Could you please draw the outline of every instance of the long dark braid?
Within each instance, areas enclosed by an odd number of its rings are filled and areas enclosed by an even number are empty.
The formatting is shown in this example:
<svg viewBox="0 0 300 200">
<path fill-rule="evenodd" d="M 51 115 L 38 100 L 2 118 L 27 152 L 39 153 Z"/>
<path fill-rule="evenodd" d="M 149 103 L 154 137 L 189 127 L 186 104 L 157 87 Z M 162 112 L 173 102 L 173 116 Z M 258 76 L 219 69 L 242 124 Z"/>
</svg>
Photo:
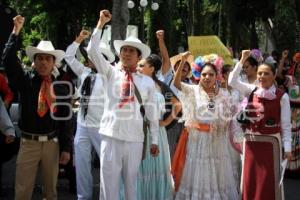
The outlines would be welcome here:
<svg viewBox="0 0 300 200">
<path fill-rule="evenodd" d="M 161 90 L 163 90 L 161 81 L 159 81 L 156 75 L 159 70 L 161 69 L 162 63 L 161 59 L 158 55 L 154 54 L 152 54 L 146 58 L 146 62 L 150 64 L 150 65 L 154 67 L 154 72 L 153 70 L 152 76 L 151 76 L 155 83 L 159 86 Z"/>
</svg>

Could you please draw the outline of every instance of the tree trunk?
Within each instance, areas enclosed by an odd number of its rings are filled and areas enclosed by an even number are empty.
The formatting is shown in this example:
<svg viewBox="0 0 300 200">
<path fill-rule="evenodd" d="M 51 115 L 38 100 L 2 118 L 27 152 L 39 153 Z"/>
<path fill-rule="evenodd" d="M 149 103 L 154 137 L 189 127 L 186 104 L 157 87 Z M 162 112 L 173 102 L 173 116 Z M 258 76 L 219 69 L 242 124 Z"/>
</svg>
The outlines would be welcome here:
<svg viewBox="0 0 300 200">
<path fill-rule="evenodd" d="M 129 20 L 129 11 L 127 5 L 127 1 L 123 0 L 113 0 L 112 16 L 111 31 L 111 49 L 112 49 L 114 53 L 115 51 L 113 44 L 113 41 L 116 40 L 122 40 L 126 39 L 127 28 Z"/>
</svg>

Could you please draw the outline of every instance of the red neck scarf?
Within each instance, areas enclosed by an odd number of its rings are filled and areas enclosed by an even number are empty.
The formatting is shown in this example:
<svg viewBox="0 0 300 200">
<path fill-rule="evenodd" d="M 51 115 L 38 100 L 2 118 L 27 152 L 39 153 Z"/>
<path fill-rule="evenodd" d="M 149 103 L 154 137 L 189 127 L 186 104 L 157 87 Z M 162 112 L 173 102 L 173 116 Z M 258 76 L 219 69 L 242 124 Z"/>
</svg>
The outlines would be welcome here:
<svg viewBox="0 0 300 200">
<path fill-rule="evenodd" d="M 124 68 L 126 67 L 122 66 L 122 69 L 125 74 L 122 81 L 121 88 L 121 95 L 120 93 L 121 98 L 118 107 L 121 108 L 127 103 L 132 102 L 134 102 L 134 87 L 132 73 L 135 73 L 136 71 L 136 67 L 128 68 Z"/>
<path fill-rule="evenodd" d="M 51 77 L 43 77 L 43 81 L 40 88 L 38 100 L 38 105 L 37 112 L 40 117 L 42 117 L 48 112 L 49 108 L 51 112 L 54 113 L 56 112 L 56 107 L 51 104 L 53 104 L 55 103 L 55 99 L 56 99 L 53 89 L 52 85 L 51 87 L 52 82 Z"/>
</svg>

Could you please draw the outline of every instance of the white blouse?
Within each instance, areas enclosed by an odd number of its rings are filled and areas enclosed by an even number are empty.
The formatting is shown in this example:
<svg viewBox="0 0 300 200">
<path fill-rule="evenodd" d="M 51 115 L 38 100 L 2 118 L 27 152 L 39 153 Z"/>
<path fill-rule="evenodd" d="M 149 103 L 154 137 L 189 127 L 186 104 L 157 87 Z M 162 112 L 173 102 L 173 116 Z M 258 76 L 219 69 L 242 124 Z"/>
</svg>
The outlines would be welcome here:
<svg viewBox="0 0 300 200">
<path fill-rule="evenodd" d="M 285 93 L 282 97 L 280 101 L 281 109 L 281 125 L 282 139 L 285 152 L 291 152 L 291 143 L 292 139 L 291 132 L 292 127 L 291 122 L 291 116 L 290 103 L 289 96 Z M 231 73 L 230 72 L 228 82 L 230 86 L 240 91 L 240 93 L 244 96 L 249 97 L 251 93 L 257 86 L 248 83 L 242 82 L 240 81 L 239 76 L 240 72 L 242 69 L 242 63 L 238 62 Z M 271 92 L 275 94 L 276 90 L 276 88 L 274 85 L 268 89 Z"/>
</svg>

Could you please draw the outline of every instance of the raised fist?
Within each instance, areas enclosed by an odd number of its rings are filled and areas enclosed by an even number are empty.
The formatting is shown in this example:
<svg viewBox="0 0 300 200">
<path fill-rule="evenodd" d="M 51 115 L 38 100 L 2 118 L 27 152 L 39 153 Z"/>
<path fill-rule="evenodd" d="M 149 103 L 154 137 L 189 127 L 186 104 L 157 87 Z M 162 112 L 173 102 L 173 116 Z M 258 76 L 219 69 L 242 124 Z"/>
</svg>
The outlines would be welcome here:
<svg viewBox="0 0 300 200">
<path fill-rule="evenodd" d="M 241 63 L 243 64 L 249 56 L 250 56 L 251 52 L 250 50 L 242 50 Z"/>
<path fill-rule="evenodd" d="M 88 38 L 90 36 L 90 32 L 86 30 L 83 29 L 83 31 L 82 29 L 80 33 L 78 37 L 77 35 L 76 42 L 80 43 L 84 40 Z"/>
<path fill-rule="evenodd" d="M 186 62 L 189 56 L 192 55 L 191 52 L 188 51 L 184 52 L 181 56 L 181 58 L 182 62 Z"/>
<path fill-rule="evenodd" d="M 80 38 L 81 37 L 84 39 L 88 38 L 90 34 L 90 32 L 86 30 L 81 30 L 80 34 Z"/>
<path fill-rule="evenodd" d="M 25 18 L 20 15 L 17 15 L 17 16 L 13 18 L 13 20 L 14 26 L 13 31 L 15 34 L 19 34 L 19 33 L 22 28 L 24 24 Z"/>
<path fill-rule="evenodd" d="M 289 50 L 284 50 L 282 53 L 282 57 L 283 59 L 287 59 L 289 54 Z"/>
<path fill-rule="evenodd" d="M 104 23 L 106 23 L 110 21 L 112 17 L 110 12 L 108 11 L 110 10 L 101 10 L 100 13 L 100 20 Z"/>
<path fill-rule="evenodd" d="M 160 40 L 164 39 L 164 30 L 159 30 L 156 32 L 156 36 L 158 40 Z"/>
</svg>

